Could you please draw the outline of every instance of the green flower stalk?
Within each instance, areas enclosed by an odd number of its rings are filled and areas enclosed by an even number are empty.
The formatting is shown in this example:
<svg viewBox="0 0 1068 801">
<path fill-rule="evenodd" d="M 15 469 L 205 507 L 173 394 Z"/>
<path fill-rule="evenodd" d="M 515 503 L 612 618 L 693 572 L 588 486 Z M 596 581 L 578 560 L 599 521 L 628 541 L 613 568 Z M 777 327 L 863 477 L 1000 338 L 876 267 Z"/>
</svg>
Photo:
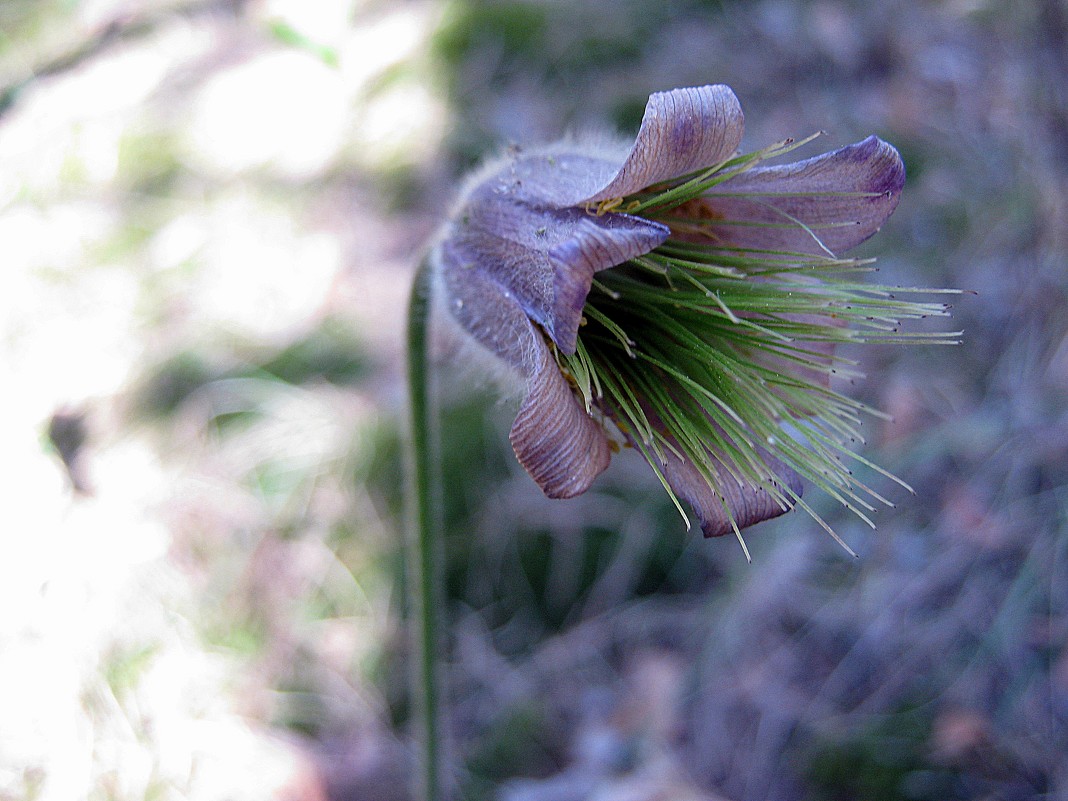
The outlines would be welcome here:
<svg viewBox="0 0 1068 801">
<path fill-rule="evenodd" d="M 689 525 L 688 505 L 708 537 L 740 531 L 799 505 L 819 520 L 802 498 L 804 485 L 817 486 L 868 521 L 875 504 L 889 502 L 854 476 L 849 463 L 858 462 L 888 475 L 852 451 L 862 416 L 878 413 L 831 388 L 831 376 L 852 374 L 856 365 L 836 356 L 837 345 L 860 343 L 954 343 L 958 334 L 902 331 L 906 321 L 949 314 L 944 303 L 911 299 L 913 294 L 946 291 L 880 287 L 860 280 L 872 263 L 839 255 L 872 236 L 895 209 L 904 183 L 904 168 L 896 149 L 875 137 L 805 161 L 773 166 L 767 164 L 812 140 L 788 141 L 739 156 L 744 119 L 735 94 L 723 85 L 652 94 L 636 140 L 630 150 L 573 140 L 530 151 L 515 150 L 474 177 L 431 254 L 431 268 L 450 315 L 460 328 L 523 379 L 527 389 L 509 437 L 519 461 L 548 497 L 568 498 L 585 491 L 621 445 L 634 448 L 646 459 Z"/>
</svg>

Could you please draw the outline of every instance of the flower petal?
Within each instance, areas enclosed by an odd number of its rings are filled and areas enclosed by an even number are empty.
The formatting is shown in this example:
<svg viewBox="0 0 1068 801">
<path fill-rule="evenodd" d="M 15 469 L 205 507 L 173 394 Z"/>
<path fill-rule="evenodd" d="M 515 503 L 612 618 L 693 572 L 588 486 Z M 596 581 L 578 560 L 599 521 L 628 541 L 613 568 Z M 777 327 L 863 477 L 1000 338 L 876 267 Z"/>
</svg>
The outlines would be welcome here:
<svg viewBox="0 0 1068 801">
<path fill-rule="evenodd" d="M 662 224 L 623 214 L 611 214 L 595 217 L 575 209 L 561 210 L 560 215 L 575 216 L 571 237 L 561 241 L 547 253 L 554 274 L 553 286 L 554 294 L 552 307 L 543 324 L 552 339 L 563 352 L 570 354 L 574 352 L 583 309 L 595 273 L 621 264 L 632 258 L 649 252 L 666 240 L 671 231 Z"/>
<path fill-rule="evenodd" d="M 861 243 L 876 232 L 897 206 L 905 178 L 904 166 L 896 148 L 872 135 L 860 142 L 823 155 L 788 165 L 754 168 L 723 183 L 705 197 L 680 208 L 714 222 L 709 226 L 716 237 L 731 246 L 813 254 L 840 253 Z"/>
<path fill-rule="evenodd" d="M 543 326 L 555 343 L 566 353 L 573 353 L 583 307 L 595 272 L 621 264 L 631 258 L 648 252 L 666 240 L 670 230 L 662 224 L 629 215 L 617 214 L 591 215 L 580 208 L 547 208 L 543 194 L 549 189 L 558 166 L 550 164 L 540 155 L 530 155 L 510 163 L 472 189 L 440 247 L 444 260 L 456 270 L 480 272 L 508 290 L 531 319 Z"/>
<path fill-rule="evenodd" d="M 720 465 L 716 466 L 717 478 L 715 491 L 690 461 L 681 459 L 676 454 L 666 453 L 666 460 L 658 465 L 675 495 L 690 505 L 697 516 L 705 537 L 721 536 L 733 532 L 731 518 L 723 507 L 725 503 L 740 530 L 788 512 L 790 507 L 785 508 L 766 490 L 747 483 L 739 484 L 726 468 Z M 799 497 L 802 493 L 803 485 L 799 476 L 788 467 L 770 458 L 765 454 L 760 454 L 785 486 Z"/>
<path fill-rule="evenodd" d="M 609 464 L 611 453 L 605 432 L 583 409 L 543 342 L 538 340 L 537 354 L 540 358 L 528 380 L 528 392 L 510 431 L 509 439 L 518 460 L 549 498 L 570 498 L 584 492 L 592 482 Z"/>
<path fill-rule="evenodd" d="M 589 196 L 572 200 L 573 205 L 627 196 L 657 184 L 722 162 L 734 153 L 741 141 L 744 128 L 744 119 L 738 99 L 729 87 L 722 85 L 710 85 L 655 93 L 650 96 L 635 143 L 622 167 L 609 183 Z"/>
<path fill-rule="evenodd" d="M 549 498 L 568 498 L 584 492 L 609 463 L 610 449 L 603 429 L 585 412 L 561 373 L 541 333 L 529 319 L 513 294 L 483 272 L 443 259 L 438 268 L 450 313 L 477 341 L 520 373 L 527 380 L 527 392 L 511 431 L 510 439 L 518 460 Z"/>
</svg>

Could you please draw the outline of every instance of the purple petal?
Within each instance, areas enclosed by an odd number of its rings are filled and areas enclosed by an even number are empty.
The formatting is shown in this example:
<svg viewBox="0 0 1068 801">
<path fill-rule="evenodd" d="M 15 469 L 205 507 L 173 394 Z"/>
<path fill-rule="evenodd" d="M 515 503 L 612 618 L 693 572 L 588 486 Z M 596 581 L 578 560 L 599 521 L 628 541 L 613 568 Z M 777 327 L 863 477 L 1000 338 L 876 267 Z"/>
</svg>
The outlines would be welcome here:
<svg viewBox="0 0 1068 801">
<path fill-rule="evenodd" d="M 730 518 L 724 508 L 724 500 L 739 530 L 785 513 L 790 508 L 785 508 L 766 490 L 747 483 L 740 484 L 725 467 L 716 466 L 717 486 L 715 492 L 692 463 L 669 452 L 665 461 L 659 464 L 665 478 L 677 497 L 687 502 L 696 514 L 705 537 L 721 536 L 733 532 Z M 803 489 L 801 478 L 792 470 L 762 453 L 762 456 L 788 489 L 800 497 Z"/>
<path fill-rule="evenodd" d="M 731 89 L 723 84 L 657 92 L 650 96 L 635 143 L 622 167 L 609 183 L 586 197 L 573 199 L 572 205 L 627 196 L 659 183 L 720 163 L 732 155 L 738 147 L 744 130 L 744 119 L 739 102 Z"/>
<path fill-rule="evenodd" d="M 540 359 L 528 380 L 528 392 L 510 431 L 509 439 L 518 460 L 549 498 L 570 498 L 584 492 L 592 482 L 609 464 L 611 453 L 604 431 L 583 409 L 543 342 L 538 340 L 537 354 Z"/>
<path fill-rule="evenodd" d="M 896 148 L 873 136 L 860 142 L 808 160 L 781 166 L 755 168 L 723 183 L 706 197 L 685 208 L 702 217 L 716 220 L 709 226 L 716 237 L 731 246 L 813 254 L 840 253 L 861 243 L 876 232 L 897 206 L 905 178 L 904 167 Z"/>
<path fill-rule="evenodd" d="M 548 254 L 554 273 L 554 297 L 549 316 L 543 322 L 546 330 L 560 349 L 569 355 L 574 352 L 583 309 L 595 273 L 623 263 L 631 258 L 647 253 L 663 242 L 670 233 L 666 226 L 629 215 L 613 214 L 594 217 L 577 210 L 562 212 L 576 216 L 572 236 L 553 247 Z"/>
<path fill-rule="evenodd" d="M 525 154 L 515 160 L 510 170 L 510 176 L 517 185 L 521 185 L 523 193 L 528 202 L 546 208 L 582 207 L 587 199 L 616 176 L 629 151 L 624 147 L 566 140 L 554 145 Z"/>
<path fill-rule="evenodd" d="M 511 431 L 510 439 L 518 460 L 549 498 L 567 498 L 584 492 L 609 463 L 610 449 L 603 429 L 586 413 L 558 368 L 541 333 L 528 318 L 515 296 L 483 272 L 446 260 L 437 266 L 451 315 L 483 346 L 521 374 L 527 380 L 527 392 Z"/>
<path fill-rule="evenodd" d="M 539 155 L 521 157 L 474 187 L 440 247 L 445 266 L 461 273 L 471 271 L 486 275 L 511 294 L 530 318 L 540 324 L 563 352 L 573 353 L 583 306 L 595 272 L 618 265 L 652 250 L 667 238 L 670 230 L 662 224 L 623 214 L 592 215 L 579 208 L 547 208 L 543 194 L 550 189 L 558 167 Z"/>
</svg>

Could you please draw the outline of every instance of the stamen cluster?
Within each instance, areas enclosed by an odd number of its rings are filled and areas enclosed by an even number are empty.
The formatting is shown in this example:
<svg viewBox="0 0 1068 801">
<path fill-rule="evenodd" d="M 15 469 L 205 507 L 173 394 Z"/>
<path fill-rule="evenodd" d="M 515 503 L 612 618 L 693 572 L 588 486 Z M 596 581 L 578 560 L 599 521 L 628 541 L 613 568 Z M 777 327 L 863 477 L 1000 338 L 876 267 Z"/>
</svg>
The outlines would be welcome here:
<svg viewBox="0 0 1068 801">
<path fill-rule="evenodd" d="M 672 454 L 694 465 L 719 498 L 736 534 L 738 527 L 722 489 L 725 480 L 762 488 L 783 510 L 798 505 L 835 535 L 782 476 L 783 465 L 845 505 L 871 526 L 872 502 L 891 503 L 855 476 L 847 460 L 856 461 L 909 487 L 851 449 L 864 441 L 860 428 L 863 416 L 882 416 L 878 411 L 831 388 L 831 379 L 856 377 L 856 364 L 832 353 L 837 346 L 852 344 L 957 344 L 960 332 L 903 332 L 903 322 L 949 315 L 948 304 L 901 299 L 912 294 L 953 291 L 879 286 L 858 281 L 857 274 L 876 270 L 871 259 L 839 259 L 824 245 L 819 228 L 788 218 L 763 223 L 679 214 L 677 209 L 700 199 L 716 199 L 716 186 L 765 160 L 788 152 L 802 143 L 788 141 L 729 161 L 652 191 L 603 203 L 589 211 L 599 214 L 618 209 L 667 224 L 672 234 L 660 247 L 597 276 L 585 306 L 576 351 L 569 355 L 553 351 L 588 411 L 601 413 L 645 457 L 686 519 L 686 514 L 660 468 Z M 815 245 L 816 254 L 733 246 L 714 231 L 731 225 L 755 225 L 770 228 L 803 228 Z M 849 197 L 874 196 L 879 193 L 837 193 Z"/>
</svg>

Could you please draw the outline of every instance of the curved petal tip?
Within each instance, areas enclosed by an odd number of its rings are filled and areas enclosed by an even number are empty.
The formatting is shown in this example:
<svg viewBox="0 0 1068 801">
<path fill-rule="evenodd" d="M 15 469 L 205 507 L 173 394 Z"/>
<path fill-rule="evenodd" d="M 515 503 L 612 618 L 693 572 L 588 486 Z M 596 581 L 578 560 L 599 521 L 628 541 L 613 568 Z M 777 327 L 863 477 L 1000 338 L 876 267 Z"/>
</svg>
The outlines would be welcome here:
<svg viewBox="0 0 1068 801">
<path fill-rule="evenodd" d="M 649 98 L 636 140 L 627 158 L 617 174 L 607 185 L 585 200 L 593 202 L 630 195 L 663 181 L 671 179 L 720 163 L 734 153 L 741 141 L 744 128 L 744 118 L 739 101 L 732 90 L 724 85 L 707 85 L 654 93 Z"/>
<path fill-rule="evenodd" d="M 864 140 L 806 160 L 784 165 L 754 168 L 726 181 L 694 204 L 690 212 L 712 220 L 709 229 L 714 236 L 737 247 L 821 254 L 839 254 L 861 243 L 877 232 L 897 206 L 905 180 L 905 169 L 898 150 L 874 135 Z"/>
<path fill-rule="evenodd" d="M 509 438 L 518 461 L 549 498 L 569 498 L 583 493 L 598 475 L 608 467 L 611 453 L 604 431 L 584 410 L 546 348 L 543 344 L 540 350 L 540 361 L 529 376 L 527 394 L 510 431 Z"/>
<path fill-rule="evenodd" d="M 634 257 L 647 253 L 668 239 L 670 230 L 663 224 L 624 214 L 611 214 L 595 217 L 579 212 L 571 237 L 559 243 L 547 254 L 553 269 L 553 302 L 548 314 L 541 321 L 552 339 L 562 351 L 568 354 L 574 353 L 584 305 L 595 273 L 621 264 Z"/>
<path fill-rule="evenodd" d="M 662 466 L 665 479 L 677 496 L 689 504 L 697 516 L 705 538 L 721 536 L 734 532 L 731 518 L 740 530 L 791 511 L 791 504 L 784 505 L 767 490 L 748 483 L 739 483 L 724 467 L 717 468 L 717 487 L 715 491 L 691 462 L 670 454 Z M 790 468 L 765 456 L 784 489 L 785 495 L 801 497 L 803 484 L 799 476 Z"/>
</svg>

